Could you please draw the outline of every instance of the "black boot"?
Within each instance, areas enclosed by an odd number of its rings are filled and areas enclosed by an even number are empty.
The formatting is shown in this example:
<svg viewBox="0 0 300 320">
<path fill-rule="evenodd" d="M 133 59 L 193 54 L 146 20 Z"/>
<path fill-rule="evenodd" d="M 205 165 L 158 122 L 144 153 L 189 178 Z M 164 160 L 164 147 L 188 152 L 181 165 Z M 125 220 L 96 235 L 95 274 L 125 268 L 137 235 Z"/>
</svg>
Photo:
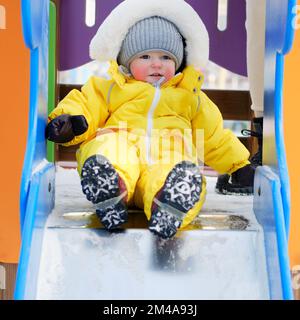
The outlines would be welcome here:
<svg viewBox="0 0 300 320">
<path fill-rule="evenodd" d="M 217 193 L 224 194 L 249 195 L 253 194 L 253 186 L 244 186 L 236 183 L 234 176 L 235 175 L 231 176 L 227 174 L 219 175 L 215 189 Z M 254 118 L 253 121 L 254 131 L 246 129 L 242 130 L 242 134 L 245 136 L 252 136 L 258 138 L 258 152 L 252 156 L 249 160 L 251 165 L 254 169 L 258 166 L 262 166 L 262 158 L 263 136 L 263 116 L 258 118 Z"/>
<path fill-rule="evenodd" d="M 253 121 L 254 131 L 245 129 L 241 131 L 244 136 L 252 136 L 257 138 L 258 140 L 258 152 L 251 157 L 250 160 L 251 164 L 256 167 L 262 165 L 262 158 L 263 138 L 263 117 L 258 117 L 260 118 L 254 118 Z"/>
<path fill-rule="evenodd" d="M 82 169 L 81 178 L 82 191 L 86 196 L 89 201 L 96 205 L 96 213 L 101 222 L 107 230 L 111 230 L 128 221 L 128 214 L 125 201 L 127 197 L 127 192 L 125 184 L 112 165 L 104 156 L 96 155 L 87 159 L 84 164 Z"/>
</svg>

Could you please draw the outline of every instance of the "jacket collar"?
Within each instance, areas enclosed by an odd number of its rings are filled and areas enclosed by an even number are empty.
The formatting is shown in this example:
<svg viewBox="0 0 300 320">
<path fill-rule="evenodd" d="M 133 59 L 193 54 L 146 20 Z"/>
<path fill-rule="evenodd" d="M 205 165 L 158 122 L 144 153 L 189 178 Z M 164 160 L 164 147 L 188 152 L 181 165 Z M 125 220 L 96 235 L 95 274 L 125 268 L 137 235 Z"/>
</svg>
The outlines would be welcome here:
<svg viewBox="0 0 300 320">
<path fill-rule="evenodd" d="M 198 95 L 199 94 L 204 80 L 204 76 L 201 72 L 196 70 L 193 66 L 189 66 L 185 68 L 183 72 L 184 76 L 183 76 L 182 80 L 178 86 Z"/>
</svg>

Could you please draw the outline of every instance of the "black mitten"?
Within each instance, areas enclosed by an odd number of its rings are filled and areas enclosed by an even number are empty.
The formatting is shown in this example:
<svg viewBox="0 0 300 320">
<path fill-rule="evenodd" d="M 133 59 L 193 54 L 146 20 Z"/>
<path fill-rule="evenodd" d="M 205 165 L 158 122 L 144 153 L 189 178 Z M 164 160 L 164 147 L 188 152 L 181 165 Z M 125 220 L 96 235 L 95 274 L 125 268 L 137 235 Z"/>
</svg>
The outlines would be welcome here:
<svg viewBox="0 0 300 320">
<path fill-rule="evenodd" d="M 242 187 L 246 187 L 250 186 L 253 187 L 254 181 L 255 168 L 250 164 L 249 164 L 244 167 L 243 167 L 232 173 L 232 184 L 237 185 Z"/>
<path fill-rule="evenodd" d="M 88 123 L 83 115 L 73 116 L 66 114 L 64 114 L 57 117 L 48 123 L 45 133 L 46 139 L 47 139 L 56 143 L 65 143 L 71 141 L 75 136 L 83 134 L 88 128 Z"/>
</svg>

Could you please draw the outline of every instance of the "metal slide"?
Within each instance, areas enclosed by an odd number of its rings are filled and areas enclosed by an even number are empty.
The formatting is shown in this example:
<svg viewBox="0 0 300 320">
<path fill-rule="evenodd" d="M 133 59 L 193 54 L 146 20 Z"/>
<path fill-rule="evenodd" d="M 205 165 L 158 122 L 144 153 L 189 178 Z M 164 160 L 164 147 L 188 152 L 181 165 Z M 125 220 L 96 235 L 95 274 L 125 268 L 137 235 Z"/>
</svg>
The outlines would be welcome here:
<svg viewBox="0 0 300 320">
<path fill-rule="evenodd" d="M 253 197 L 231 197 L 225 199 L 215 194 L 213 188 L 215 181 L 208 177 L 208 198 L 202 213 L 189 229 L 178 234 L 174 239 L 163 241 L 154 236 L 145 228 L 136 228 L 133 224 L 115 233 L 109 233 L 97 226 L 90 225 L 93 219 L 93 209 L 80 193 L 79 179 L 75 171 L 58 168 L 52 163 L 47 161 L 47 153 L 44 131 L 47 119 L 48 88 L 49 0 L 22 0 L 23 31 L 26 44 L 31 53 L 30 106 L 30 118 L 28 140 L 21 186 L 21 216 L 22 244 L 14 299 L 293 299 L 292 294 L 287 243 L 289 226 L 289 187 L 282 131 L 282 89 L 284 56 L 291 48 L 293 36 L 292 27 L 294 0 L 267 0 L 266 54 L 265 59 L 265 118 L 264 145 L 265 165 L 257 169 L 255 180 L 255 193 Z"/>
</svg>

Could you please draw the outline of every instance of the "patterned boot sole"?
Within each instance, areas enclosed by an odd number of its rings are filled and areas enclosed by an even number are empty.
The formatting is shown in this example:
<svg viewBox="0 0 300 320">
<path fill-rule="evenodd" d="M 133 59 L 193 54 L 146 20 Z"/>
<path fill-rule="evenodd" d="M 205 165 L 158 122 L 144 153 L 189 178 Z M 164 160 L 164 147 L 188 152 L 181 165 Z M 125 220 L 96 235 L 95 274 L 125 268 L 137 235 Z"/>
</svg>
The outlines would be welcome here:
<svg viewBox="0 0 300 320">
<path fill-rule="evenodd" d="M 96 205 L 96 213 L 99 218 L 106 229 L 111 230 L 128 221 L 128 215 L 124 199 L 127 195 L 126 186 L 123 193 L 119 185 L 122 185 L 122 181 L 118 174 L 112 165 L 104 156 L 97 155 L 91 157 L 86 160 L 83 166 L 81 176 L 81 184 L 83 193 L 85 194 L 87 199 Z"/>
<path fill-rule="evenodd" d="M 128 214 L 127 209 L 122 199 L 120 201 L 116 203 L 106 207 L 98 208 L 96 209 L 96 213 L 102 223 L 107 230 L 112 230 L 125 223 L 128 221 Z"/>
<path fill-rule="evenodd" d="M 202 189 L 202 179 L 199 168 L 191 162 L 183 161 L 175 166 L 171 171 L 168 176 L 163 187 L 154 200 L 154 203 L 151 218 L 149 224 L 149 230 L 162 238 L 167 239 L 175 235 L 182 222 L 185 215 L 199 200 Z"/>
</svg>

